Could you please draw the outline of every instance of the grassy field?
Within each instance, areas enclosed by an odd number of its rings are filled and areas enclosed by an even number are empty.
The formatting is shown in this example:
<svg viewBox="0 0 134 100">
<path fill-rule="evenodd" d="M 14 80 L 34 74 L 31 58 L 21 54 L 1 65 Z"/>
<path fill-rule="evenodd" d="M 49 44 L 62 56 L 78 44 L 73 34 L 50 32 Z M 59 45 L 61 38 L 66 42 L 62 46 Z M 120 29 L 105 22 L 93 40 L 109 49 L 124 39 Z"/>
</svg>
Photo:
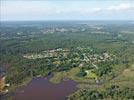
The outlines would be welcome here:
<svg viewBox="0 0 134 100">
<path fill-rule="evenodd" d="M 60 83 L 63 79 L 67 78 L 75 81 L 79 83 L 85 83 L 89 82 L 93 83 L 96 82 L 92 79 L 85 77 L 79 77 L 76 75 L 80 72 L 80 68 L 78 67 L 74 67 L 76 68 L 72 68 L 72 69 L 68 71 L 56 72 L 55 71 L 54 75 L 50 80 L 50 82 L 55 83 L 55 84 Z"/>
<path fill-rule="evenodd" d="M 88 77 L 79 77 L 75 74 L 79 73 L 80 69 L 79 67 L 73 68 L 70 70 L 65 72 L 65 71 L 61 72 L 57 72 L 53 74 L 55 75 L 50 79 L 50 82 L 57 84 L 61 82 L 63 79 L 67 78 L 75 81 L 79 83 L 78 84 L 77 87 L 82 89 L 86 88 L 87 90 L 87 88 L 92 89 L 100 89 L 102 90 L 108 86 L 112 84 L 121 86 L 122 87 L 134 87 L 134 76 L 133 78 L 134 74 L 134 64 L 133 64 L 128 68 L 123 70 L 123 69 L 119 72 L 118 72 L 117 76 L 113 79 L 107 82 L 105 82 L 101 85 L 97 85 L 95 82 L 95 80 Z"/>
<path fill-rule="evenodd" d="M 128 68 L 124 69 L 117 77 L 112 80 L 111 81 L 112 84 L 118 85 L 124 87 L 130 87 L 130 88 L 134 87 L 134 64 L 133 64 Z"/>
</svg>

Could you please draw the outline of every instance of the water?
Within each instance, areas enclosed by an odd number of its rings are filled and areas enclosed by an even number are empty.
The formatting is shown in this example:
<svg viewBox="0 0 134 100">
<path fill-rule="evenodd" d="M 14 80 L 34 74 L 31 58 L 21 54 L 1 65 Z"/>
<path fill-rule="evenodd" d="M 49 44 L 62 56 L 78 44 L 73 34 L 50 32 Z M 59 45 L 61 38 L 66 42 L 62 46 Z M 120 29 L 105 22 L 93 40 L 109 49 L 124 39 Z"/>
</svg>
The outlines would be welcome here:
<svg viewBox="0 0 134 100">
<path fill-rule="evenodd" d="M 17 90 L 14 97 L 14 100 L 66 100 L 66 97 L 71 94 L 77 90 L 76 85 L 77 85 L 76 82 L 72 81 L 73 80 L 62 81 L 61 83 L 57 84 L 53 84 L 49 82 L 49 78 L 34 78 L 27 86 L 22 88 L 22 89 Z"/>
</svg>

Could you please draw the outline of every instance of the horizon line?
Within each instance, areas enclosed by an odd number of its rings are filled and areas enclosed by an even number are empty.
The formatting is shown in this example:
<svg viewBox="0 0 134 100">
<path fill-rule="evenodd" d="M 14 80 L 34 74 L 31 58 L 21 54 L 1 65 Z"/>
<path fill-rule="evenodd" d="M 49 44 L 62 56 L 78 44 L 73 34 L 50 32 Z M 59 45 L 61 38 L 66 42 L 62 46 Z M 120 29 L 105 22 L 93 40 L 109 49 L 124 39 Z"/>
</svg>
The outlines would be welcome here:
<svg viewBox="0 0 134 100">
<path fill-rule="evenodd" d="M 71 19 L 65 20 L 67 19 L 63 20 L 62 19 L 58 20 L 0 20 L 0 22 L 12 22 L 17 21 L 15 22 L 19 21 L 17 22 L 28 21 L 134 21 L 134 19 L 118 19 L 120 20 L 116 19 L 92 19 L 94 20 L 90 19 L 88 20 L 87 18 L 86 20 L 80 19 L 75 19 L 77 20 L 73 19 Z"/>
</svg>

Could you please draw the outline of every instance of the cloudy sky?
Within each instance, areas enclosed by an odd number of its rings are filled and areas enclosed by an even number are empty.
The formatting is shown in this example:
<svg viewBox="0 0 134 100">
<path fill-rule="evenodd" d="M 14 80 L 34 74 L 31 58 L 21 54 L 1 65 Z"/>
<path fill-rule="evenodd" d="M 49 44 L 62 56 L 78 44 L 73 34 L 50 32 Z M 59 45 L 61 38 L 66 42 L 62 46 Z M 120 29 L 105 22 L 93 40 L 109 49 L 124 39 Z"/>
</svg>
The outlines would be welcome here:
<svg viewBox="0 0 134 100">
<path fill-rule="evenodd" d="M 1 8 L 0 13 L 0 19 L 3 20 L 134 20 L 134 0 L 1 0 L 0 6 Z"/>
</svg>

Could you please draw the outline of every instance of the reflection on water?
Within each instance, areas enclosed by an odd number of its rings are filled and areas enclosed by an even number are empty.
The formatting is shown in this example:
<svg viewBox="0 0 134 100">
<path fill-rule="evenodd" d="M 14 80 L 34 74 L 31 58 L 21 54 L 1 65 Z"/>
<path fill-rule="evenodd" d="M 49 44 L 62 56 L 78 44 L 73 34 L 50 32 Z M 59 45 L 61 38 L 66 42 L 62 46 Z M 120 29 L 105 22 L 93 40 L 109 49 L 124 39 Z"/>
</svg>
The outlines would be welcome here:
<svg viewBox="0 0 134 100">
<path fill-rule="evenodd" d="M 76 91 L 77 90 L 76 85 L 77 85 L 76 82 L 72 81 L 73 80 L 64 81 L 59 84 L 53 84 L 49 82 L 49 78 L 34 78 L 27 86 L 22 89 L 20 89 L 17 91 L 16 92 L 14 98 L 14 100 L 65 100 L 68 95 Z"/>
</svg>

